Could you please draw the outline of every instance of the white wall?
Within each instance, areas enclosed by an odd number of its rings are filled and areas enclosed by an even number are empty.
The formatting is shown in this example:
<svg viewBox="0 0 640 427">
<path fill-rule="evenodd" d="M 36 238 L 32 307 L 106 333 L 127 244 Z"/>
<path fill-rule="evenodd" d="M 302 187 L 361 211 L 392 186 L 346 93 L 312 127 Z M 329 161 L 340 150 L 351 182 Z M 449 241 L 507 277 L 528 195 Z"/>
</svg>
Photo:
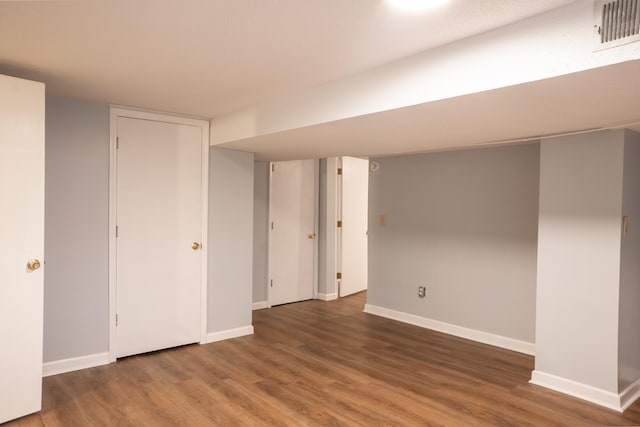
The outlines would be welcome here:
<svg viewBox="0 0 640 427">
<path fill-rule="evenodd" d="M 380 164 L 379 170 L 370 174 L 369 193 L 369 279 L 368 304 L 530 343 L 534 342 L 539 144 L 525 145 L 420 155 L 372 159 Z M 427 298 L 418 298 L 419 285 L 427 286 Z M 380 215 L 385 215 L 385 226 L 380 223 Z"/>
<path fill-rule="evenodd" d="M 603 400 L 618 394 L 618 319 L 620 271 L 620 235 L 623 173 L 624 131 L 602 131 L 588 134 L 558 138 L 542 142 L 540 168 L 540 203 L 538 241 L 536 356 L 534 382 L 559 381 L 557 385 L 577 395 L 597 391 L 595 400 Z"/>
<path fill-rule="evenodd" d="M 640 377 L 640 232 L 640 134 L 626 130 L 624 146 L 624 178 L 623 187 L 622 214 L 629 217 L 628 234 L 622 239 L 621 250 L 620 286 L 619 329 L 619 364 L 618 387 L 620 393 Z"/>
<path fill-rule="evenodd" d="M 56 97 L 46 97 L 46 148 L 45 241 L 44 362 L 48 362 L 100 353 L 108 351 L 108 187 L 109 165 L 109 109 L 107 105 Z"/>
<path fill-rule="evenodd" d="M 254 162 L 254 214 L 253 231 L 254 235 L 253 244 L 253 283 L 252 302 L 266 302 L 268 299 L 267 293 L 268 273 L 268 250 L 269 196 L 269 162 Z"/>
<path fill-rule="evenodd" d="M 210 154 L 209 198 L 209 246 L 208 329 L 209 333 L 250 327 L 252 318 L 253 257 L 254 185 L 254 154 L 211 147 Z"/>
</svg>

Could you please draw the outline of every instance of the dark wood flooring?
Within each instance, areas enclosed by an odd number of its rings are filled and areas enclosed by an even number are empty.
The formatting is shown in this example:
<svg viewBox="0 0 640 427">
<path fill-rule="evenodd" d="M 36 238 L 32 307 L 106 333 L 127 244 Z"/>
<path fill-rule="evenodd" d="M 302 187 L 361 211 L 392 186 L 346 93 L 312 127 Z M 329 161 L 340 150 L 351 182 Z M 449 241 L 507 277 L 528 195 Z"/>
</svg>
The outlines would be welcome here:
<svg viewBox="0 0 640 427">
<path fill-rule="evenodd" d="M 43 412 L 16 421 L 6 426 L 262 426 L 453 426 L 462 425 L 565 426 L 640 425 L 640 401 L 622 414 L 527 383 L 534 365 L 531 357 L 362 313 L 366 295 L 362 293 L 334 302 L 309 301 L 254 312 L 255 335 L 206 345 L 194 345 L 127 358 L 110 365 L 44 378 Z"/>
</svg>

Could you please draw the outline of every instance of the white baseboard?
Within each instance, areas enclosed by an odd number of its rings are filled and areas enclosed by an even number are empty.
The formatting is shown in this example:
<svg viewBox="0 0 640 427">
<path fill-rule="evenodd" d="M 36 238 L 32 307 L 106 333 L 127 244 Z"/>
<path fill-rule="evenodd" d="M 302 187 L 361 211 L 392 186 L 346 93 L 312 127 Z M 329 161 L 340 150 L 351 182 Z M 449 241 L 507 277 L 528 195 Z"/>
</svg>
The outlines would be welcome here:
<svg viewBox="0 0 640 427">
<path fill-rule="evenodd" d="M 620 410 L 623 411 L 633 404 L 640 396 L 640 377 L 635 382 L 628 386 L 625 390 L 621 392 L 619 396 L 620 400 Z"/>
<path fill-rule="evenodd" d="M 528 342 L 463 327 L 407 313 L 397 311 L 382 307 L 366 304 L 364 310 L 364 312 L 433 330 L 444 333 L 494 346 L 530 355 L 535 355 L 535 344 Z"/>
<path fill-rule="evenodd" d="M 530 383 L 579 398 L 586 401 L 621 412 L 623 411 L 621 404 L 621 395 L 610 392 L 571 380 L 536 370 L 534 369 Z"/>
<path fill-rule="evenodd" d="M 94 367 L 109 364 L 109 352 L 101 353 L 78 357 L 43 363 L 43 377 L 45 377 L 59 374 Z"/>
<path fill-rule="evenodd" d="M 269 304 L 268 301 L 259 301 L 261 302 L 256 302 L 252 303 L 252 310 L 257 310 L 269 308 Z"/>
<path fill-rule="evenodd" d="M 252 325 L 222 331 L 207 333 L 206 340 L 203 344 L 211 343 L 224 340 L 254 334 L 254 329 Z"/>
<path fill-rule="evenodd" d="M 329 294 L 319 293 L 317 294 L 316 299 L 324 301 L 330 301 L 335 300 L 338 298 L 338 294 L 334 292 L 334 293 Z"/>
</svg>

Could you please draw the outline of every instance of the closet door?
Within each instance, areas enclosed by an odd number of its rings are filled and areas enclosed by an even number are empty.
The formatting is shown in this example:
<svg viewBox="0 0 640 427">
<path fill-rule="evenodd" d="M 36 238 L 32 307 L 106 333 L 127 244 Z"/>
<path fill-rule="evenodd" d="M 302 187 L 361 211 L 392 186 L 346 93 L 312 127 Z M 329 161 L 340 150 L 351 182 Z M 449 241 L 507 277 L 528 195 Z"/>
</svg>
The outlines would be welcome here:
<svg viewBox="0 0 640 427">
<path fill-rule="evenodd" d="M 42 380 L 44 228 L 44 88 L 43 84 L 0 75 L 0 356 L 0 423 L 38 411 L 41 407 Z"/>
<path fill-rule="evenodd" d="M 275 162 L 271 164 L 270 193 L 270 215 L 269 254 L 268 261 L 270 278 L 269 282 L 268 295 L 270 305 L 275 305 L 306 300 L 314 298 L 314 283 L 315 269 L 314 254 L 316 250 L 316 190 L 317 160 L 312 160 Z"/>
<path fill-rule="evenodd" d="M 199 342 L 201 337 L 201 278 L 202 263 L 206 262 L 202 249 L 203 236 L 202 181 L 202 129 L 198 126 L 126 117 L 117 117 L 117 236 L 116 240 L 117 322 L 116 357 L 122 357 L 187 344 Z"/>
</svg>

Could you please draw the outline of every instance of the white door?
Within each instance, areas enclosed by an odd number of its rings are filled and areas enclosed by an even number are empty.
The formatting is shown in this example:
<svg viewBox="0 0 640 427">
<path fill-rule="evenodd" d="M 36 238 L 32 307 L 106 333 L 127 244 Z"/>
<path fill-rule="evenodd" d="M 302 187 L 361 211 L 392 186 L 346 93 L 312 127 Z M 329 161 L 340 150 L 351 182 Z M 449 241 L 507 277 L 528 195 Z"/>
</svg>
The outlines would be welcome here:
<svg viewBox="0 0 640 427">
<path fill-rule="evenodd" d="M 368 188 L 369 166 L 368 160 L 349 157 L 342 157 L 342 187 L 341 216 L 342 220 L 341 237 L 341 266 L 340 297 L 346 296 L 367 289 L 367 255 L 368 205 Z"/>
<path fill-rule="evenodd" d="M 270 198 L 269 271 L 270 280 L 269 287 L 269 304 L 275 305 L 311 299 L 314 295 L 314 259 L 316 236 L 315 216 L 316 206 L 316 160 L 311 160 L 272 163 L 270 186 Z"/>
<path fill-rule="evenodd" d="M 37 264 L 44 264 L 44 84 L 0 75 L 0 357 L 0 423 L 38 411 L 41 407 L 43 322 L 43 267 Z"/>
<path fill-rule="evenodd" d="M 202 128 L 195 126 L 125 117 L 117 117 L 117 159 L 116 222 L 117 226 L 116 253 L 117 324 L 116 333 L 116 356 L 121 357 L 200 341 L 201 290 L 200 273 L 202 254 L 199 246 L 202 241 L 202 207 L 201 202 L 202 166 Z"/>
</svg>

